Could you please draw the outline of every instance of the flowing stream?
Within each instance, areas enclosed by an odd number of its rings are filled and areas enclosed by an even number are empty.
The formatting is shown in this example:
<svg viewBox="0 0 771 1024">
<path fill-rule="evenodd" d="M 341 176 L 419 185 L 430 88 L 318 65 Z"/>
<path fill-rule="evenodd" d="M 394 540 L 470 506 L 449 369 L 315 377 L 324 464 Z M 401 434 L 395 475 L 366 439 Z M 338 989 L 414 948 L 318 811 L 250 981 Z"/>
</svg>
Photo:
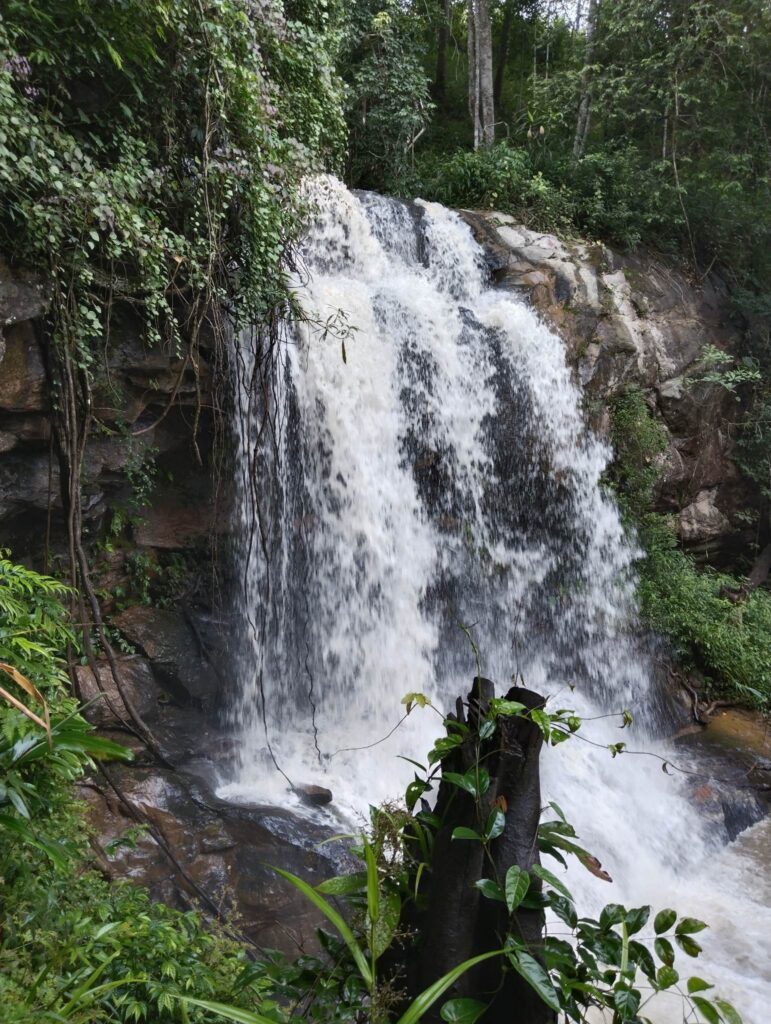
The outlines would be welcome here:
<svg viewBox="0 0 771 1024">
<path fill-rule="evenodd" d="M 615 880 L 611 886 L 572 866 L 567 879 L 583 912 L 596 912 L 607 901 L 670 907 L 709 920 L 702 959 L 677 958 L 681 972 L 717 979 L 719 992 L 743 1011 L 745 1024 L 765 1024 L 771 1016 L 769 875 L 767 823 L 762 822 L 729 846 L 723 830 L 697 813 L 683 776 L 663 774 L 660 761 L 641 755 L 610 756 L 605 745 L 619 741 L 678 760 L 660 740 L 667 721 L 648 644 L 635 615 L 633 567 L 636 552 L 599 480 L 611 453 L 586 427 L 561 342 L 519 298 L 490 286 L 482 252 L 459 215 L 431 203 L 406 204 L 369 194 L 352 194 L 331 177 L 309 185 L 316 212 L 295 286 L 307 319 L 280 353 L 267 396 L 248 354 L 240 363 L 238 435 L 244 546 L 240 559 L 247 591 L 236 719 L 240 735 L 239 764 L 218 792 L 228 799 L 292 804 L 286 780 L 330 786 L 339 812 L 350 817 L 401 794 L 413 771 L 397 754 L 420 760 L 439 731 L 440 719 L 430 708 L 415 709 L 396 731 L 407 692 L 421 692 L 443 711 L 468 687 L 477 667 L 469 635 L 478 647 L 482 671 L 504 692 L 513 676 L 586 719 L 579 737 L 543 753 L 544 798 L 557 800 Z M 646 1009 L 656 1023 L 682 1020 L 682 1001 L 665 996 Z M 618 713 L 628 708 L 635 727 L 620 733 Z"/>
</svg>

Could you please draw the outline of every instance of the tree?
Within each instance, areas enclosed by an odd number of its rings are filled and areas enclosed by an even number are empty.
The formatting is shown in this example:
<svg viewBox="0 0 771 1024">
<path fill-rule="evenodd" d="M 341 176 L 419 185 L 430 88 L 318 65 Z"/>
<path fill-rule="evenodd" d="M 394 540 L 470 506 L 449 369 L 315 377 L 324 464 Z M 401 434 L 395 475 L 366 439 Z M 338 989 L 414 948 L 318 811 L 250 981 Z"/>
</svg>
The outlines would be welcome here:
<svg viewBox="0 0 771 1024">
<path fill-rule="evenodd" d="M 440 15 L 437 36 L 437 52 L 434 88 L 434 97 L 438 106 L 443 106 L 446 97 L 447 75 L 447 61 L 450 33 L 451 0 L 439 0 Z"/>
<path fill-rule="evenodd" d="M 584 66 L 581 79 L 581 94 L 579 103 L 573 147 L 573 161 L 580 160 L 584 154 L 591 116 L 592 88 L 593 75 L 592 68 L 600 0 L 590 0 L 586 25 Z"/>
<path fill-rule="evenodd" d="M 494 144 L 495 136 L 492 29 L 488 0 L 468 0 L 468 52 L 469 74 L 469 108 L 474 130 L 474 148 L 489 148 Z"/>
</svg>

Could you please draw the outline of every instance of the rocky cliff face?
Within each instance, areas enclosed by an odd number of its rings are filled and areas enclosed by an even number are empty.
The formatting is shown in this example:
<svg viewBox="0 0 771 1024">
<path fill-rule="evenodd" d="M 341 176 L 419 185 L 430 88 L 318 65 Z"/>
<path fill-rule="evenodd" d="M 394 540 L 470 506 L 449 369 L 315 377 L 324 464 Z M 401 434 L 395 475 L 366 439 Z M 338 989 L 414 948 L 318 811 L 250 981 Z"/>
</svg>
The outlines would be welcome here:
<svg viewBox="0 0 771 1024">
<path fill-rule="evenodd" d="M 519 226 L 507 215 L 492 213 L 463 213 L 485 250 L 493 277 L 500 286 L 522 292 L 560 333 L 585 395 L 587 411 L 596 431 L 609 433 L 609 406 L 624 390 L 637 385 L 645 394 L 650 408 L 666 431 L 667 445 L 657 492 L 658 509 L 676 515 L 681 542 L 709 557 L 730 557 L 731 549 L 743 543 L 745 526 L 736 512 L 752 503 L 732 458 L 742 405 L 721 387 L 696 383 L 704 350 L 711 345 L 730 354 L 737 350 L 741 327 L 730 320 L 728 296 L 722 282 L 711 276 L 696 284 L 683 273 L 649 256 L 623 256 L 598 243 L 569 242 Z"/>
<path fill-rule="evenodd" d="M 160 767 L 134 738 L 136 764 L 113 770 L 112 782 L 96 777 L 84 788 L 100 838 L 107 842 L 138 821 L 152 826 L 133 849 L 125 847 L 107 869 L 147 883 L 156 897 L 186 905 L 191 898 L 238 903 L 246 932 L 280 947 L 307 940 L 316 921 L 303 904 L 278 887 L 264 863 L 279 863 L 316 880 L 340 870 L 344 850 L 314 845 L 329 830 L 275 809 L 227 807 L 212 794 L 214 764 L 233 740 L 217 720 L 228 684 L 227 625 L 213 599 L 212 559 L 228 515 L 211 465 L 217 432 L 213 414 L 213 352 L 204 346 L 196 369 L 174 354 L 144 346 L 129 310 L 117 316 L 94 387 L 96 424 L 83 461 L 84 529 L 108 621 L 124 649 L 118 660 L 126 694 L 152 731 L 168 764 Z M 654 259 L 622 257 L 604 247 L 534 234 L 499 214 L 464 214 L 485 249 L 492 274 L 500 286 L 520 291 L 560 331 L 586 396 L 587 411 L 597 431 L 609 431 L 609 405 L 629 385 L 639 386 L 667 432 L 668 443 L 658 495 L 659 506 L 677 516 L 682 541 L 715 555 L 741 539 L 743 527 L 735 512 L 748 501 L 731 457 L 740 405 L 722 390 L 689 382 L 706 345 L 733 352 L 739 335 L 727 316 L 727 297 L 716 280 L 695 285 Z M 46 366 L 45 319 L 48 297 L 45 282 L 0 266 L 0 547 L 11 547 L 13 556 L 56 572 L 67 573 L 65 526 Z M 98 682 L 89 668 L 79 666 L 76 675 L 82 698 L 108 693 L 89 713 L 101 729 L 114 733 L 126 709 L 106 663 L 98 665 Z M 291 920 L 298 934 L 285 931 Z"/>
</svg>

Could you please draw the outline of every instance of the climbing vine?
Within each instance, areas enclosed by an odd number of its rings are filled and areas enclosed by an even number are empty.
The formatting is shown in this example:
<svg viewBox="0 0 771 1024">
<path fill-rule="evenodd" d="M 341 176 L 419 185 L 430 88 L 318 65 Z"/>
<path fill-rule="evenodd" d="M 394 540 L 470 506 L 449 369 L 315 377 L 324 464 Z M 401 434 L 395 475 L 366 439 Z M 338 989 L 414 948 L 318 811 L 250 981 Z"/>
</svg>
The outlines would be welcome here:
<svg viewBox="0 0 771 1024">
<path fill-rule="evenodd" d="M 155 746 L 122 687 L 83 546 L 80 484 L 87 441 L 94 430 L 135 436 L 147 432 L 167 414 L 185 378 L 197 396 L 192 432 L 197 451 L 203 375 L 220 373 L 227 337 L 245 324 L 275 324 L 275 311 L 287 302 L 285 271 L 292 262 L 292 242 L 303 216 L 298 184 L 307 171 L 336 163 L 344 140 L 338 86 L 329 61 L 335 11 L 326 0 L 282 4 L 272 0 L 131 0 L 121 3 L 8 0 L 0 20 L 0 252 L 13 263 L 37 270 L 50 289 L 50 310 L 40 338 L 46 356 L 77 622 L 93 624 L 96 641 L 107 657 L 127 711 L 126 725 Z M 100 420 L 95 396 L 116 324 L 128 318 L 146 346 L 160 346 L 179 366 L 168 406 L 154 423 L 132 430 Z M 96 655 L 89 628 L 84 630 L 85 655 L 93 667 Z"/>
</svg>

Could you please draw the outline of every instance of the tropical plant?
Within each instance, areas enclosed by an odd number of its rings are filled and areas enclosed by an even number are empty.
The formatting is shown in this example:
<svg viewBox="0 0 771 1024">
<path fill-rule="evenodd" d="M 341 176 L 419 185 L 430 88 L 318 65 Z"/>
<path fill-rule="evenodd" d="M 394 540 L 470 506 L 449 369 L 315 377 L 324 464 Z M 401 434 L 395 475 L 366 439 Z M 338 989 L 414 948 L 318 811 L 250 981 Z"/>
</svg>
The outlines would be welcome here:
<svg viewBox="0 0 771 1024">
<path fill-rule="evenodd" d="M 569 710 L 530 709 L 514 699 L 493 699 L 476 727 L 452 716 L 444 720 L 445 732 L 428 754 L 428 767 L 420 765 L 405 794 L 405 808 L 371 809 L 372 831 L 356 848 L 363 862 L 363 870 L 326 881 L 315 887 L 283 869 L 275 869 L 323 913 L 342 941 L 327 940 L 334 955 L 334 967 L 315 964 L 322 993 L 330 985 L 340 1001 L 331 1017 L 311 997 L 301 1011 L 321 1020 L 394 1020 L 396 1024 L 416 1024 L 464 973 L 484 960 L 499 960 L 503 971 L 514 970 L 549 1008 L 567 1021 L 584 1022 L 596 1007 L 606 1011 L 613 1024 L 643 1024 L 645 1005 L 658 993 L 677 990 L 683 999 L 684 1015 L 696 1012 L 709 1024 L 740 1024 L 740 1016 L 729 1002 L 707 994 L 713 986 L 694 974 L 682 980 L 675 966 L 675 946 L 688 957 L 697 957 L 702 949 L 694 937 L 708 925 L 665 908 L 654 915 L 649 939 L 641 937 L 653 914 L 649 905 L 631 908 L 608 903 L 597 919 L 578 915 L 570 890 L 555 874 L 536 861 L 528 871 L 513 863 L 502 878 L 478 878 L 475 883 L 483 898 L 505 904 L 512 925 L 501 946 L 462 962 L 407 1004 L 395 981 L 399 974 L 393 963 L 408 960 L 416 938 L 403 930 L 406 905 L 422 901 L 422 884 L 432 870 L 432 840 L 442 823 L 422 798 L 439 780 L 472 797 L 480 810 L 482 828 L 455 827 L 452 842 L 479 842 L 487 852 L 485 863 L 495 864 L 490 852 L 505 826 L 506 811 L 498 804 L 487 813 L 485 795 L 492 781 L 484 764 L 486 749 L 505 718 L 520 717 L 536 726 L 549 744 L 561 744 L 581 728 L 581 720 Z M 556 816 L 541 823 L 536 836 L 540 852 L 566 867 L 565 855 L 572 855 L 591 872 L 606 878 L 597 859 L 577 843 L 576 832 L 554 802 L 548 807 Z M 515 927 L 517 911 L 549 909 L 570 931 L 570 939 L 546 935 L 536 948 L 529 948 Z M 442 1004 L 441 1018 L 449 1024 L 472 1024 L 488 1007 L 477 998 L 453 998 Z M 186 1002 L 241 1024 L 276 1024 L 272 1016 L 182 996 Z M 471 743 L 477 751 L 475 761 L 463 775 L 446 770 L 444 763 L 457 747 Z M 328 895 L 348 900 L 351 913 L 346 917 L 329 902 Z M 406 695 L 407 708 L 430 705 L 422 694 Z M 388 968 L 379 976 L 378 963 L 390 950 Z M 621 742 L 610 749 L 614 757 L 625 749 Z M 622 713 L 622 728 L 631 723 L 631 715 Z"/>
</svg>

